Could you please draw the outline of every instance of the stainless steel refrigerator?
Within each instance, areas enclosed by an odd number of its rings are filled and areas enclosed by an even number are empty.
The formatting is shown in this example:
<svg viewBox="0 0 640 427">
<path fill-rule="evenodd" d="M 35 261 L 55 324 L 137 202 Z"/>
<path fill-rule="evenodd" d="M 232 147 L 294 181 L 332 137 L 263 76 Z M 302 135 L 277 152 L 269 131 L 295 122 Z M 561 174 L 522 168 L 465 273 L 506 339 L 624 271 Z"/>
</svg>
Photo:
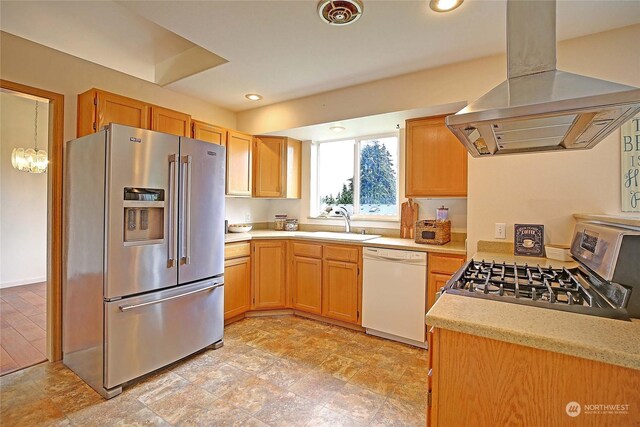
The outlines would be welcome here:
<svg viewBox="0 0 640 427">
<path fill-rule="evenodd" d="M 225 170 L 225 147 L 201 141 L 152 131 L 112 124 L 100 132 L 67 142 L 65 147 L 64 200 L 63 333 L 63 362 L 104 397 L 110 398 L 120 393 L 126 383 L 209 346 L 221 347 L 223 337 Z"/>
</svg>

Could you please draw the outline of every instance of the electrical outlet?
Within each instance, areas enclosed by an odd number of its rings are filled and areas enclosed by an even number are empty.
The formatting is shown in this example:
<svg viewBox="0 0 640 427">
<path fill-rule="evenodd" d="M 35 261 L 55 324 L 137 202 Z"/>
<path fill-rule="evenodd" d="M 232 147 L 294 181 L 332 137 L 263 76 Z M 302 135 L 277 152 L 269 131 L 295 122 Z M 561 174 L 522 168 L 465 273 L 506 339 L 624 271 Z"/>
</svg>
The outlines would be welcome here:
<svg viewBox="0 0 640 427">
<path fill-rule="evenodd" d="M 506 224 L 504 223 L 495 223 L 495 238 L 500 239 L 506 239 Z"/>
<path fill-rule="evenodd" d="M 250 223 L 252 222 L 252 218 L 251 213 L 245 213 L 244 219 L 245 223 Z"/>
</svg>

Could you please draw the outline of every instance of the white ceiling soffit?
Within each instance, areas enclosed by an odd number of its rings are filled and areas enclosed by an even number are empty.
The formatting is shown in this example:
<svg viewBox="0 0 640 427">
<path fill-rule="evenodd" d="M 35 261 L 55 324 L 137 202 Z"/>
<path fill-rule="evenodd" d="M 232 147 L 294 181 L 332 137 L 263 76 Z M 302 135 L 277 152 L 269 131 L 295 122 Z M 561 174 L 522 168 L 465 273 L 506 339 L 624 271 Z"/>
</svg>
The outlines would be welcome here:
<svg viewBox="0 0 640 427">
<path fill-rule="evenodd" d="M 395 112 L 332 122 L 284 130 L 270 133 L 270 135 L 290 137 L 304 141 L 325 141 L 340 140 L 358 137 L 391 133 L 405 128 L 405 121 L 408 119 L 455 113 L 466 106 L 466 102 L 458 102 L 449 104 Z M 335 125 L 344 127 L 343 131 L 335 132 L 329 128 Z"/>
<path fill-rule="evenodd" d="M 126 1 L 118 2 L 21 2 L 17 5 L 2 0 L 2 29 L 17 35 L 65 51 L 73 49 L 75 55 L 105 65 L 106 58 L 119 66 L 106 65 L 151 81 L 155 80 L 155 64 L 184 51 L 187 47 L 170 36 L 166 42 L 158 42 L 162 35 L 173 33 L 210 52 L 214 52 L 230 61 L 224 65 L 207 70 L 167 85 L 172 89 L 236 111 L 244 110 L 419 70 L 504 52 L 506 48 L 506 0 L 468 0 L 451 13 L 435 13 L 428 7 L 429 1 L 364 1 L 364 14 L 356 23 L 342 27 L 329 26 L 318 19 L 316 0 L 282 1 Z M 640 2 L 620 0 L 568 0 L 557 2 L 558 41 L 603 31 L 640 22 Z M 265 99 L 254 103 L 244 98 L 246 93 L 260 93 Z M 157 26 L 166 28 L 171 33 L 159 32 Z"/>
<path fill-rule="evenodd" d="M 163 86 L 227 62 L 225 59 L 133 13 L 116 2 L 108 1 L 1 1 L 0 29 L 66 53 Z"/>
</svg>

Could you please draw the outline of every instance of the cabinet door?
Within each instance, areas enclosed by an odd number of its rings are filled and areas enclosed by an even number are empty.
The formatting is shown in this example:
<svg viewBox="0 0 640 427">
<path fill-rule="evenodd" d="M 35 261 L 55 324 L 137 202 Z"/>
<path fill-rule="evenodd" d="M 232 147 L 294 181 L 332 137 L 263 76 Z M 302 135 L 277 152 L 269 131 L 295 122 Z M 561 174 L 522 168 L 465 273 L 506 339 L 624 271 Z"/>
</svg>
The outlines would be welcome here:
<svg viewBox="0 0 640 427">
<path fill-rule="evenodd" d="M 446 197 L 467 197 L 467 151 L 460 142 L 446 126 L 444 120 L 444 116 L 427 118 L 407 120 L 406 125 L 406 197 L 429 197 L 433 196 Z"/>
<path fill-rule="evenodd" d="M 293 303 L 293 307 L 299 310 L 317 314 L 322 314 L 322 259 L 309 258 L 298 256 L 293 256 L 291 277 L 292 281 Z"/>
<path fill-rule="evenodd" d="M 252 242 L 253 250 L 253 309 L 263 309 L 284 308 L 286 301 L 286 269 L 285 265 L 286 251 L 285 242 L 279 241 Z"/>
<path fill-rule="evenodd" d="M 327 317 L 351 323 L 357 323 L 359 318 L 358 307 L 358 264 L 326 260 L 325 259 L 323 273 L 323 299 L 322 314 Z"/>
<path fill-rule="evenodd" d="M 252 136 L 238 132 L 229 130 L 227 138 L 227 167 L 226 192 L 229 195 L 246 196 L 251 196 L 252 182 Z"/>
<path fill-rule="evenodd" d="M 301 189 L 302 185 L 301 180 L 302 146 L 302 142 L 291 138 L 287 138 L 287 148 L 286 146 L 287 153 L 286 157 L 287 161 L 286 176 L 286 192 L 285 197 L 288 199 L 301 199 Z"/>
<path fill-rule="evenodd" d="M 447 281 L 451 278 L 451 274 L 434 273 L 430 273 L 428 278 L 428 282 L 427 289 L 428 287 L 427 296 L 427 310 L 429 310 L 436 301 L 436 294 L 441 288 L 445 286 Z"/>
<path fill-rule="evenodd" d="M 225 265 L 224 278 L 225 282 L 224 289 L 224 316 L 225 320 L 239 315 L 249 310 L 251 301 L 250 288 L 251 278 L 250 257 L 244 257 L 225 261 Z"/>
<path fill-rule="evenodd" d="M 172 134 L 179 136 L 184 136 L 191 137 L 191 119 L 189 115 L 160 107 L 154 106 L 152 107 L 151 130 Z"/>
<path fill-rule="evenodd" d="M 254 187 L 253 196 L 258 197 L 272 197 L 270 198 L 284 197 L 285 193 L 286 151 L 286 138 L 261 136 L 255 138 L 254 153 Z"/>
<path fill-rule="evenodd" d="M 192 138 L 216 144 L 226 146 L 227 130 L 221 127 L 215 126 L 202 122 L 193 120 L 192 123 Z"/>
<path fill-rule="evenodd" d="M 145 129 L 149 129 L 149 109 L 148 105 L 140 101 L 109 93 L 100 91 L 96 91 L 96 124 L 94 132 L 99 130 L 110 123 L 115 123 Z"/>
</svg>

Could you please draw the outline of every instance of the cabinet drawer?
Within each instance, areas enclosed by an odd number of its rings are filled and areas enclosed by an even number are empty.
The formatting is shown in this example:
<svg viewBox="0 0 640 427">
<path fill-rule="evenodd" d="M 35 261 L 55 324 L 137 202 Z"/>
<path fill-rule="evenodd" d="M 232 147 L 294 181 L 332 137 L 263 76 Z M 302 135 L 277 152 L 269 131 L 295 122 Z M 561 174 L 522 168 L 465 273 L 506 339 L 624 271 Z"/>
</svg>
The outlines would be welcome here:
<svg viewBox="0 0 640 427">
<path fill-rule="evenodd" d="M 225 259 L 231 259 L 240 257 L 249 256 L 250 254 L 250 242 L 242 242 L 240 243 L 231 243 L 225 245 Z"/>
<path fill-rule="evenodd" d="M 300 256 L 314 258 L 322 258 L 322 245 L 305 243 L 294 242 L 292 246 L 293 254 L 297 256 Z"/>
<path fill-rule="evenodd" d="M 354 247 L 338 245 L 324 245 L 324 258 L 326 259 L 339 261 L 352 262 L 358 262 L 359 254 L 358 248 Z"/>
<path fill-rule="evenodd" d="M 464 257 L 453 255 L 439 255 L 429 254 L 429 271 L 436 272 L 452 274 L 458 270 L 462 266 L 464 262 Z"/>
</svg>

